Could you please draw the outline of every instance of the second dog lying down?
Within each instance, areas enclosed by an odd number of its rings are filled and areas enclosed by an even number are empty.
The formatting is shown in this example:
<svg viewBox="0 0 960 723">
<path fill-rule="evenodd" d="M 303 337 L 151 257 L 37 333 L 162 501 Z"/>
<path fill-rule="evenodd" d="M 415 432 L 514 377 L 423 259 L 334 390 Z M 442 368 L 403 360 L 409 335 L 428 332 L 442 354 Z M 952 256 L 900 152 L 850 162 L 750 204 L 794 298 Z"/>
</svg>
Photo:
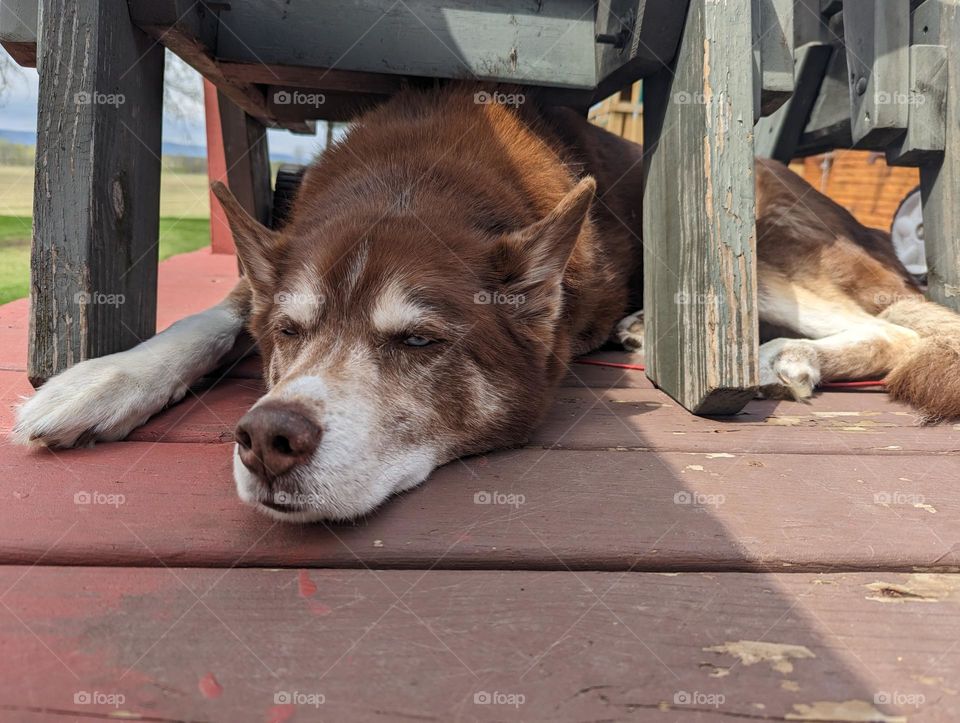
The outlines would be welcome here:
<svg viewBox="0 0 960 723">
<path fill-rule="evenodd" d="M 477 104 L 470 88 L 431 93 L 405 92 L 362 118 L 344 141 L 326 152 L 306 173 L 287 226 L 277 233 L 252 220 L 222 185 L 215 188 L 231 224 L 245 274 L 224 303 L 182 321 L 129 351 L 80 363 L 51 380 L 19 409 L 15 435 L 21 442 L 66 447 L 120 439 L 161 409 L 184 396 L 189 385 L 225 360 L 246 328 L 259 345 L 269 391 L 237 425 L 234 472 L 239 497 L 268 515 L 290 521 L 351 518 L 369 512 L 392 494 L 420 484 L 434 468 L 460 456 L 523 443 L 540 419 L 570 359 L 603 344 L 623 314 L 639 306 L 642 255 L 640 209 L 642 176 L 640 148 L 596 128 L 570 111 Z M 892 394 L 915 405 L 931 420 L 960 414 L 960 317 L 923 299 L 883 233 L 867 229 L 781 165 L 757 162 L 759 305 L 766 342 L 760 349 L 764 392 L 807 398 L 820 380 L 887 376 Z M 643 335 L 635 316 L 626 318 L 616 333 L 628 345 L 637 346 Z"/>
</svg>

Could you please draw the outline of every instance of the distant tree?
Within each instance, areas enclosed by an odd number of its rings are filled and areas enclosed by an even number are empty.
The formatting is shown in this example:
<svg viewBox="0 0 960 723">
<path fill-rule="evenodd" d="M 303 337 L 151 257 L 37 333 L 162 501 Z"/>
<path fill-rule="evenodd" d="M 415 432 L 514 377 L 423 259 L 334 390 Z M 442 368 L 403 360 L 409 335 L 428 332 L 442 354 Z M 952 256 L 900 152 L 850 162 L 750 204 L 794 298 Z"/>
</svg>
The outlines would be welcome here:
<svg viewBox="0 0 960 723">
<path fill-rule="evenodd" d="M 0 103 L 2 103 L 7 91 L 15 79 L 21 77 L 23 70 L 5 50 L 0 49 Z"/>
<path fill-rule="evenodd" d="M 186 119 L 202 117 L 204 112 L 203 103 L 203 90 L 202 77 L 191 67 L 168 49 L 165 54 L 164 85 L 164 108 L 168 114 L 179 119 Z"/>
<path fill-rule="evenodd" d="M 0 166 L 30 166 L 34 164 L 35 147 L 32 145 L 25 145 L 12 143 L 0 138 Z"/>
</svg>

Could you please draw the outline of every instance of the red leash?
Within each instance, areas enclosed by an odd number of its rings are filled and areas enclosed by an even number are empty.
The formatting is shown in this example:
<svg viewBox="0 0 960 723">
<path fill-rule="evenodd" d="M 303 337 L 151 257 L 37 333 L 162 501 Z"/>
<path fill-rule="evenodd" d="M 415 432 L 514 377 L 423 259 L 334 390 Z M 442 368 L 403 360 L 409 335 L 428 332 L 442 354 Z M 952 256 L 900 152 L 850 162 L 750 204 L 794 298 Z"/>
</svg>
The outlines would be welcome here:
<svg viewBox="0 0 960 723">
<path fill-rule="evenodd" d="M 886 384 L 882 381 L 851 381 L 849 382 L 833 382 L 821 383 L 818 387 L 827 389 L 862 388 L 882 387 Z M 630 364 L 604 361 L 589 359 L 577 359 L 576 362 L 580 364 L 590 365 L 628 370 L 645 371 L 645 366 L 638 364 Z"/>
</svg>

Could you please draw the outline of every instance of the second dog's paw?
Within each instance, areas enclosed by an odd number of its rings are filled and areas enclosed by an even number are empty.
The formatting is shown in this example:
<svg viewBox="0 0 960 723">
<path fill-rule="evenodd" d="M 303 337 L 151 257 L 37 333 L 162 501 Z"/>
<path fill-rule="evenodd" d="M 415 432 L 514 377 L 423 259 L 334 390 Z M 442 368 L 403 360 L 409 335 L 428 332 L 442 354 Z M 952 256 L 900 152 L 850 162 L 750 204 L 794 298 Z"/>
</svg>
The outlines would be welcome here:
<svg viewBox="0 0 960 723">
<path fill-rule="evenodd" d="M 617 325 L 614 334 L 616 339 L 626 350 L 639 352 L 644 350 L 644 311 L 640 310 L 622 319 Z"/>
<path fill-rule="evenodd" d="M 89 446 L 98 441 L 115 441 L 123 438 L 170 402 L 178 400 L 187 392 L 187 386 L 172 379 L 154 364 L 137 365 L 145 359 L 132 356 L 133 352 L 122 353 L 82 362 L 52 378 L 18 408 L 12 437 L 15 442 L 51 447 L 70 447 Z"/>
<path fill-rule="evenodd" d="M 816 349 L 805 340 L 777 339 L 760 346 L 760 390 L 763 397 L 770 398 L 803 401 L 810 398 L 821 379 L 820 365 Z"/>
</svg>

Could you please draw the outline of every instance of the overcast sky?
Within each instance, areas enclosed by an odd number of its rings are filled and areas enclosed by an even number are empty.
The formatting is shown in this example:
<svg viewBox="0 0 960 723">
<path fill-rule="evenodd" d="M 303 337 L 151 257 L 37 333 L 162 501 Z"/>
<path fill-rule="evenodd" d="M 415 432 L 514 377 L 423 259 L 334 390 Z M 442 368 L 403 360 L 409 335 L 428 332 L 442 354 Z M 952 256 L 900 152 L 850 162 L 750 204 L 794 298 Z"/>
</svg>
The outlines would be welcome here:
<svg viewBox="0 0 960 723">
<path fill-rule="evenodd" d="M 11 84 L 0 97 L 0 129 L 22 131 L 35 131 L 38 96 L 38 76 L 36 70 L 15 66 L 17 73 L 11 75 Z M 163 123 L 163 142 L 205 146 L 204 118 L 202 114 L 202 104 L 197 103 L 196 108 L 189 119 L 180 119 L 165 108 Z M 290 134 L 286 131 L 268 130 L 270 152 L 291 154 L 308 161 L 321 146 L 324 138 Z M 190 70 L 195 86 L 193 92 L 198 100 L 202 97 L 202 83 L 199 75 Z M 324 124 L 318 123 L 318 129 L 322 132 Z"/>
</svg>

